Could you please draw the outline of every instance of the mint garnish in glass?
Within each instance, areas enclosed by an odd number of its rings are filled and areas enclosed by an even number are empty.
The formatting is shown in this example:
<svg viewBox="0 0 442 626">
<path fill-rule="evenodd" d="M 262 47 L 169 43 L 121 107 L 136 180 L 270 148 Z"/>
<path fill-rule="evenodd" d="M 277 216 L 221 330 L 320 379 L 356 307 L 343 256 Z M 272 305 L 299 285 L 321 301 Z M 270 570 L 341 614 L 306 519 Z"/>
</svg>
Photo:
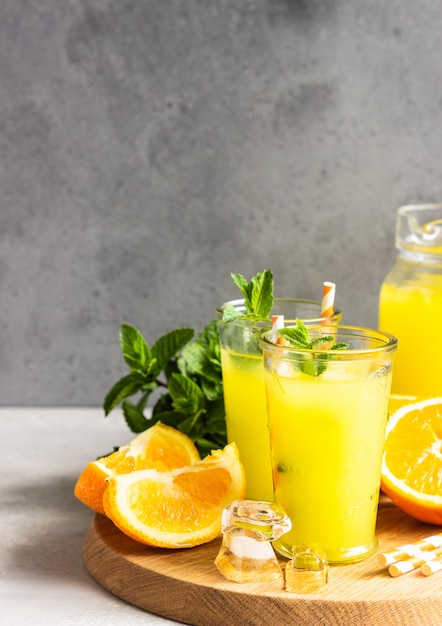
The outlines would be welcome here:
<svg viewBox="0 0 442 626">
<path fill-rule="evenodd" d="M 318 376 L 324 372 L 327 368 L 327 361 L 330 357 L 330 351 L 347 350 L 350 344 L 342 342 L 335 343 L 334 337 L 330 335 L 318 337 L 311 339 L 306 326 L 301 320 L 296 319 L 296 327 L 292 327 L 280 329 L 279 333 L 282 338 L 289 342 L 289 344 L 297 348 L 309 350 L 316 350 L 314 355 L 306 355 L 296 366 L 304 373 L 313 376 Z M 332 343 L 330 347 L 326 345 Z"/>
<path fill-rule="evenodd" d="M 228 322 L 241 318 L 256 320 L 264 320 L 269 318 L 273 305 L 274 282 L 272 270 L 268 269 L 258 273 L 248 281 L 240 274 L 231 274 L 233 280 L 244 296 L 245 314 L 237 310 L 231 303 L 224 308 L 222 322 Z"/>
</svg>

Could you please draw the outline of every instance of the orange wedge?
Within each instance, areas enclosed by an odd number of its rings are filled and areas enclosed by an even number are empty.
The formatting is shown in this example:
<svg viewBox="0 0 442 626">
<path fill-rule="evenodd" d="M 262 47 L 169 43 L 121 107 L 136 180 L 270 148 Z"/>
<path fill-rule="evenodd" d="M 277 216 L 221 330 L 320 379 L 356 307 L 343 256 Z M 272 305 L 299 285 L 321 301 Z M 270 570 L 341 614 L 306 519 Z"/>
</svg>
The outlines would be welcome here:
<svg viewBox="0 0 442 626">
<path fill-rule="evenodd" d="M 387 425 L 382 467 L 381 488 L 393 501 L 400 508 L 413 517 L 425 523 L 442 525 L 442 398 L 432 398 L 402 406 L 390 418 Z"/>
<path fill-rule="evenodd" d="M 221 533 L 221 518 L 223 509 L 235 500 L 244 498 L 245 490 L 245 476 L 236 444 L 232 443 L 221 450 L 216 450 L 202 460 L 190 466 L 173 470 L 169 472 L 159 472 L 155 470 L 143 470 L 112 478 L 105 492 L 103 502 L 106 514 L 122 532 L 138 541 L 149 545 L 167 548 L 183 548 L 196 546 L 210 541 Z"/>
<path fill-rule="evenodd" d="M 108 479 L 116 475 L 124 474 L 143 469 L 154 468 L 161 472 L 190 465 L 201 459 L 192 439 L 180 431 L 157 422 L 155 425 L 136 436 L 133 440 L 110 455 L 89 463 L 79 477 L 74 489 L 74 494 L 81 502 L 95 511 L 104 515 L 103 498 Z"/>
</svg>

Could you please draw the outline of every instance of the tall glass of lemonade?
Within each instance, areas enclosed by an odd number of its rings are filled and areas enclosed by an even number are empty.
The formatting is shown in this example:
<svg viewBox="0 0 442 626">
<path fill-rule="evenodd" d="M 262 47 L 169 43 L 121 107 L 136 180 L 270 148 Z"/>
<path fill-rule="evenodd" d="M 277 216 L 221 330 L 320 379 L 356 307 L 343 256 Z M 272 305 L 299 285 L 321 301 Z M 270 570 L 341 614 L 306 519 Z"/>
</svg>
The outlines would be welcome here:
<svg viewBox="0 0 442 626">
<path fill-rule="evenodd" d="M 246 498 L 256 500 L 273 501 L 273 487 L 269 437 L 262 356 L 259 340 L 261 333 L 271 325 L 270 319 L 254 320 L 240 318 L 229 322 L 222 322 L 223 309 L 228 305 L 233 305 L 239 312 L 245 312 L 244 300 L 240 299 L 224 303 L 217 311 L 219 323 L 223 386 L 228 442 L 236 441 L 246 475 Z M 284 315 L 285 320 L 303 319 L 305 323 L 318 323 L 321 319 L 321 303 L 315 301 L 285 298 L 275 298 L 271 315 Z M 336 309 L 333 315 L 326 320 L 332 324 L 337 324 L 341 318 L 341 312 Z"/>
<path fill-rule="evenodd" d="M 360 560 L 371 554 L 377 546 L 375 533 L 381 472 L 381 465 L 391 383 L 393 356 L 398 341 L 389 334 L 357 327 L 322 325 L 308 328 L 311 341 L 327 336 L 332 338 L 326 350 L 274 344 L 270 332 L 263 334 L 261 344 L 263 351 L 275 496 L 275 501 L 285 509 L 292 522 L 292 530 L 273 544 L 283 556 L 291 557 L 294 545 L 301 543 L 321 545 L 331 563 L 344 563 Z M 332 350 L 332 345 L 345 343 L 348 349 Z"/>
<path fill-rule="evenodd" d="M 404 206 L 397 211 L 395 243 L 398 253 L 395 264 L 386 277 L 381 287 L 379 301 L 379 328 L 392 333 L 399 339 L 392 386 L 392 394 L 400 396 L 424 397 L 434 397 L 442 395 L 442 377 L 440 369 L 440 362 L 442 351 L 442 333 L 438 331 L 442 320 L 442 204 Z"/>
</svg>

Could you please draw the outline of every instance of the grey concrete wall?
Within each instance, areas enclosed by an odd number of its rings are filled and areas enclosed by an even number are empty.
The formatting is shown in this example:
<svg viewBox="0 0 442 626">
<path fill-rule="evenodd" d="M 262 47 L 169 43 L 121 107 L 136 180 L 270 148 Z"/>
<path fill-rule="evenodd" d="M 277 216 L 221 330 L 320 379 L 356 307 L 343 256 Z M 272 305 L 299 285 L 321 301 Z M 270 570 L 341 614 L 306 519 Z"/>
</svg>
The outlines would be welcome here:
<svg viewBox="0 0 442 626">
<path fill-rule="evenodd" d="M 376 326 L 378 289 L 395 256 L 393 244 L 395 212 L 401 204 L 442 200 L 441 158 L 442 138 L 442 4 L 437 0 L 91 0 L 2 0 L 0 7 L 0 405 L 99 405 L 114 380 L 127 371 L 119 353 L 118 330 L 123 320 L 139 327 L 150 343 L 166 331 L 185 324 L 200 328 L 211 319 L 218 302 L 238 296 L 229 274 L 236 271 L 248 277 L 267 266 L 274 270 L 278 295 L 320 298 L 322 280 L 335 280 L 346 323 Z"/>
</svg>

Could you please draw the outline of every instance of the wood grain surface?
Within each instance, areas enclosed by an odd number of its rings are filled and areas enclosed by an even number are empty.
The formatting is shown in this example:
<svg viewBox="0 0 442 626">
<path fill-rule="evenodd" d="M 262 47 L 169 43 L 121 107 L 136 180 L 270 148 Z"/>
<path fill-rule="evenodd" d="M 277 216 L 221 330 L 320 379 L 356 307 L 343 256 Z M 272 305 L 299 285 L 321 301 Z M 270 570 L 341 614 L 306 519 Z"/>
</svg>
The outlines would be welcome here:
<svg viewBox="0 0 442 626">
<path fill-rule="evenodd" d="M 440 626 L 442 622 L 442 572 L 426 578 L 419 569 L 395 579 L 391 577 L 386 569 L 379 565 L 375 555 L 357 564 L 331 566 L 328 588 L 324 593 L 304 595 L 289 593 L 278 583 L 236 583 L 226 580 L 213 565 L 220 543 L 220 539 L 196 548 L 173 550 L 151 548 L 138 543 L 123 534 L 106 518 L 97 513 L 86 535 L 83 556 L 87 570 L 98 583 L 115 595 L 141 608 L 165 617 L 196 626 L 284 626 L 288 625 L 307 626 Z M 439 532 L 441 528 L 423 524 L 411 518 L 392 505 L 388 499 L 382 499 L 379 508 L 377 531 L 380 551 L 385 551 Z M 287 562 L 281 558 L 282 567 Z"/>
</svg>

